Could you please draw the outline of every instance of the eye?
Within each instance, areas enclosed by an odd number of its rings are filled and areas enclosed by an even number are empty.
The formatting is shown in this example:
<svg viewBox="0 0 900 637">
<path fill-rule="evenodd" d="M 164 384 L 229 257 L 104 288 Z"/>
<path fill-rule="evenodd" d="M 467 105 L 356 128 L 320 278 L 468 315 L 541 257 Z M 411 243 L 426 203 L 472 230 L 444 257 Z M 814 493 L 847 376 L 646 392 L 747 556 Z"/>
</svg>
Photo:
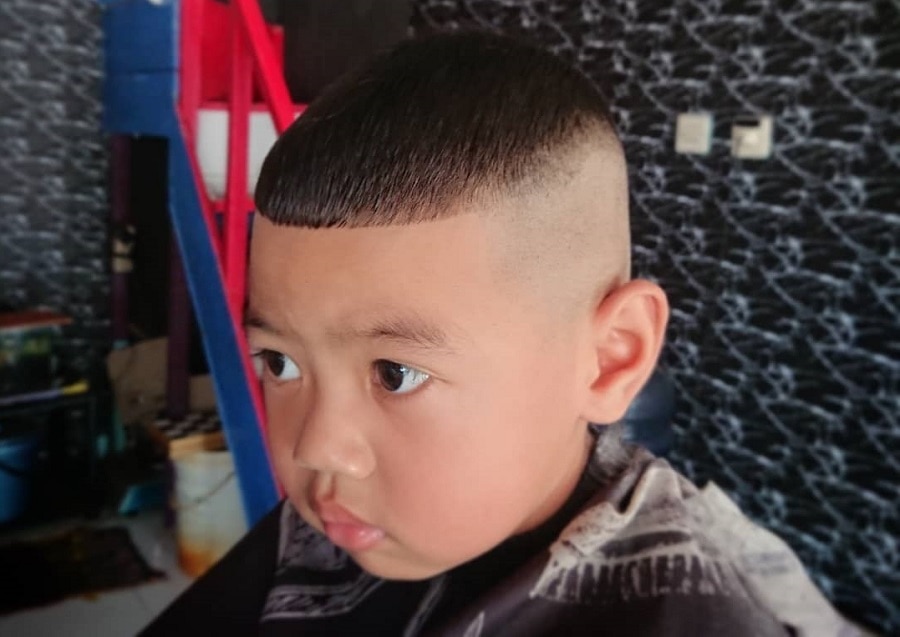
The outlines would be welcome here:
<svg viewBox="0 0 900 637">
<path fill-rule="evenodd" d="M 297 365 L 288 356 L 276 351 L 267 349 L 263 349 L 252 353 L 253 364 L 258 378 L 263 379 L 266 371 L 280 381 L 284 381 L 293 380 L 299 378 L 301 374 Z"/>
<path fill-rule="evenodd" d="M 374 362 L 374 370 L 377 381 L 387 391 L 397 394 L 404 394 L 412 391 L 429 379 L 429 374 L 408 366 L 388 360 L 379 360 Z"/>
</svg>

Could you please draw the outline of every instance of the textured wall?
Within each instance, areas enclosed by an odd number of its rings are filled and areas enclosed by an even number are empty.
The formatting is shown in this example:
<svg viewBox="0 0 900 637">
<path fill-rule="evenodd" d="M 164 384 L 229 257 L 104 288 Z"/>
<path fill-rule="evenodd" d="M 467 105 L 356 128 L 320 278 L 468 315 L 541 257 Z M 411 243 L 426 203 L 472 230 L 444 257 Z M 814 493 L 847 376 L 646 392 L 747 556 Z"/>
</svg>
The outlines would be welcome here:
<svg viewBox="0 0 900 637">
<path fill-rule="evenodd" d="M 476 26 L 529 36 L 579 65 L 612 99 L 631 165 L 637 272 L 658 279 L 669 292 L 674 309 L 665 361 L 679 389 L 678 447 L 674 462 L 698 482 L 713 479 L 729 491 L 749 514 L 785 537 L 800 554 L 825 592 L 852 616 L 900 631 L 900 459 L 898 328 L 900 192 L 900 8 L 889 0 L 592 0 L 418 0 L 414 22 L 420 30 Z M 774 157 L 760 162 L 733 160 L 728 153 L 730 124 L 737 115 L 767 111 L 776 117 Z M 672 151 L 676 113 L 694 109 L 711 111 L 716 117 L 714 149 L 707 157 L 678 156 Z"/>
<path fill-rule="evenodd" d="M 0 306 L 15 307 L 46 306 L 69 313 L 76 321 L 67 334 L 68 361 L 79 370 L 87 371 L 99 361 L 106 345 L 108 318 L 106 156 L 100 129 L 100 92 L 102 61 L 99 3 L 94 0 L 1 0 L 0 5 L 0 205 Z"/>
</svg>

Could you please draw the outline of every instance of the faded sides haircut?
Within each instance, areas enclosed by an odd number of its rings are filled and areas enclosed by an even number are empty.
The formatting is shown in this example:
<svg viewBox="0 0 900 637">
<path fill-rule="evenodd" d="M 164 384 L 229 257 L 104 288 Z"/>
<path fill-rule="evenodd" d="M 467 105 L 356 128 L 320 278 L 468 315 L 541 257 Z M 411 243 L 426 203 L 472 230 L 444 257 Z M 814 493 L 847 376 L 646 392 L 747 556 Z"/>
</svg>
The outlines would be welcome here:
<svg viewBox="0 0 900 637">
<path fill-rule="evenodd" d="M 457 214 L 459 205 L 483 196 L 524 194 L 566 171 L 560 155 L 587 142 L 619 146 L 607 105 L 598 90 L 587 78 L 549 52 L 510 38 L 479 31 L 409 39 L 331 85 L 278 140 L 265 159 L 254 195 L 258 211 L 275 224 L 315 228 L 379 226 L 427 221 Z"/>
</svg>

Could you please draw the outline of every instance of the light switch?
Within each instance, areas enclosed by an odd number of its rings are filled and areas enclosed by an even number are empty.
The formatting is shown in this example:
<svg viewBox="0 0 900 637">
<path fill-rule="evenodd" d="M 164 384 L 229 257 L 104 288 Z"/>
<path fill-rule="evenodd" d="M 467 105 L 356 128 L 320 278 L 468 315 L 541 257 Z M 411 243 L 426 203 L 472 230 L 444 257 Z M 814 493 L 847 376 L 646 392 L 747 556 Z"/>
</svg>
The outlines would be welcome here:
<svg viewBox="0 0 900 637">
<path fill-rule="evenodd" d="M 712 128 L 712 116 L 707 113 L 683 113 L 678 115 L 676 122 L 676 128 L 675 151 L 680 154 L 699 154 L 704 155 L 709 153 Z"/>
<path fill-rule="evenodd" d="M 772 134 L 773 124 L 772 117 L 768 115 L 749 116 L 738 119 L 732 126 L 731 147 L 731 156 L 748 159 L 766 159 L 771 155 L 772 147 Z"/>
</svg>

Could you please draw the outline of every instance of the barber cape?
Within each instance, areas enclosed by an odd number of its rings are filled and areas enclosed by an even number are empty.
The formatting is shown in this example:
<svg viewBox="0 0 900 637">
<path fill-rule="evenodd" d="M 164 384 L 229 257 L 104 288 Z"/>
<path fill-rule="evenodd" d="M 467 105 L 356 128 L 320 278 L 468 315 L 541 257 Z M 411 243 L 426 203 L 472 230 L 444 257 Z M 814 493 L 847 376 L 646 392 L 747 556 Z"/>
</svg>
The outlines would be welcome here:
<svg viewBox="0 0 900 637">
<path fill-rule="evenodd" d="M 811 582 L 795 554 L 776 536 L 749 521 L 717 486 L 698 489 L 665 461 L 635 449 L 623 470 L 611 480 L 600 477 L 599 452 L 588 464 L 575 492 L 558 514 L 537 530 L 511 539 L 473 561 L 424 582 L 386 581 L 362 571 L 349 556 L 301 519 L 289 502 L 280 503 L 236 548 L 156 621 L 145 634 L 183 634 L 193 607 L 204 621 L 193 620 L 203 634 L 320 635 L 380 635 L 445 637 L 594 635 L 618 637 L 665 636 L 754 636 L 847 637 L 866 634 L 842 618 Z"/>
</svg>

